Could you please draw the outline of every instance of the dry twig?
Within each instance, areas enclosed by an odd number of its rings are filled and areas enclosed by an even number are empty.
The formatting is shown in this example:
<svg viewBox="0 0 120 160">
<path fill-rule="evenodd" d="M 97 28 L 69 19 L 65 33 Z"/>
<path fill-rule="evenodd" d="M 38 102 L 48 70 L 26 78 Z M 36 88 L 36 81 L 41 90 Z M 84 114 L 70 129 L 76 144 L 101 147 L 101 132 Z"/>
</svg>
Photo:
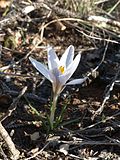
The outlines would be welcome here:
<svg viewBox="0 0 120 160">
<path fill-rule="evenodd" d="M 120 72 L 120 66 L 119 66 L 114 78 L 113 78 L 112 82 L 108 85 L 107 85 L 105 93 L 104 99 L 100 108 L 96 111 L 95 112 L 93 116 L 92 117 L 93 120 L 96 116 L 101 114 L 104 108 L 104 106 L 106 102 L 110 97 L 110 94 L 113 89 L 118 76 Z"/>
<path fill-rule="evenodd" d="M 24 95 L 27 89 L 27 86 L 25 86 L 22 90 L 18 96 L 19 97 L 16 97 L 10 107 L 9 107 L 7 112 L 0 120 L 1 121 L 5 120 L 8 116 L 10 116 L 15 109 L 16 109 L 17 105 L 17 104 L 22 96 Z"/>
<path fill-rule="evenodd" d="M 14 144 L 11 138 L 8 133 L 3 126 L 1 122 L 0 123 L 0 136 L 2 137 L 6 144 L 9 150 L 11 155 L 10 156 L 11 159 L 13 160 L 17 160 L 19 157 L 20 152 L 16 149 Z"/>
<path fill-rule="evenodd" d="M 13 160 L 17 160 L 19 157 L 20 152 L 16 149 L 14 143 L 13 143 L 11 138 L 7 132 L 4 127 L 3 127 L 1 122 L 6 118 L 11 115 L 14 110 L 16 109 L 17 105 L 17 104 L 19 100 L 23 95 L 26 91 L 27 90 L 27 86 L 26 88 L 25 86 L 17 98 L 15 98 L 13 102 L 9 108 L 8 111 L 4 116 L 4 117 L 1 118 L 0 123 L 0 135 L 6 143 L 11 154 L 10 158 Z"/>
</svg>

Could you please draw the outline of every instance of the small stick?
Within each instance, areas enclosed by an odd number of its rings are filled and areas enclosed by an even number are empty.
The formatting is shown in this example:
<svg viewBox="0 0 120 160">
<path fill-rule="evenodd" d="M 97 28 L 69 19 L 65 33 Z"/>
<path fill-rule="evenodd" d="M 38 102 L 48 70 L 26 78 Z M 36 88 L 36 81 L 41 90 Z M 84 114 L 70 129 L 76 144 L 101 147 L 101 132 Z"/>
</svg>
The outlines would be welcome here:
<svg viewBox="0 0 120 160">
<path fill-rule="evenodd" d="M 40 151 L 39 151 L 35 153 L 34 152 L 34 156 L 33 154 L 32 156 L 25 159 L 23 160 L 29 160 L 34 158 L 38 155 L 42 153 L 45 148 L 51 143 L 49 142 L 47 143 L 46 144 Z"/>
<path fill-rule="evenodd" d="M 19 157 L 20 152 L 16 149 L 14 144 L 11 138 L 8 133 L 3 126 L 1 122 L 0 123 L 0 135 L 3 139 L 5 142 L 11 154 L 10 157 L 12 160 L 17 160 Z"/>
<path fill-rule="evenodd" d="M 0 154 L 3 158 L 3 160 L 9 160 L 7 157 L 7 156 L 4 152 L 1 146 L 0 147 Z"/>
<path fill-rule="evenodd" d="M 101 114 L 104 108 L 104 106 L 106 102 L 110 97 L 110 94 L 113 89 L 117 78 L 120 72 L 120 67 L 119 65 L 118 70 L 115 76 L 112 81 L 108 86 L 107 84 L 106 91 L 103 102 L 99 109 L 96 111 L 95 112 L 93 116 L 92 117 L 93 120 L 96 116 Z"/>
<path fill-rule="evenodd" d="M 39 102 L 44 104 L 45 103 L 48 101 L 47 98 L 44 98 L 32 93 L 26 93 L 23 95 L 27 97 L 27 98 L 32 100 L 35 101 Z M 11 95 L 12 96 L 18 96 L 19 92 L 17 91 L 11 90 L 7 90 L 3 92 L 6 93 L 7 93 Z"/>
<path fill-rule="evenodd" d="M 20 152 L 16 149 L 14 144 L 11 138 L 8 133 L 2 125 L 1 121 L 2 121 L 6 118 L 12 114 L 12 113 L 16 108 L 18 102 L 21 97 L 26 92 L 27 88 L 28 87 L 24 87 L 21 92 L 18 96 L 19 97 L 15 98 L 13 102 L 9 108 L 8 111 L 0 121 L 0 135 L 6 143 L 9 150 L 11 154 L 10 157 L 12 160 L 17 160 L 19 157 Z"/>
<path fill-rule="evenodd" d="M 1 121 L 5 120 L 8 116 L 10 116 L 15 109 L 16 109 L 17 105 L 17 103 L 18 103 L 20 98 L 24 95 L 27 89 L 27 86 L 25 86 L 22 90 L 18 96 L 18 97 L 15 98 L 13 102 L 10 106 L 7 112 L 0 120 Z"/>
</svg>

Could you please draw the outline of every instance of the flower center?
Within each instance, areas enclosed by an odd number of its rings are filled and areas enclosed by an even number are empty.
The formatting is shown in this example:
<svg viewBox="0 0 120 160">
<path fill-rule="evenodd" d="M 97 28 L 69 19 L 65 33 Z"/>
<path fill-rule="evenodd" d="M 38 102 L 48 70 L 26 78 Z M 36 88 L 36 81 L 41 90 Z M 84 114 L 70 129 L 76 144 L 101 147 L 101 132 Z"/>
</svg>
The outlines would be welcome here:
<svg viewBox="0 0 120 160">
<path fill-rule="evenodd" d="M 61 66 L 60 65 L 59 70 L 63 75 L 64 71 L 65 71 L 63 66 Z"/>
</svg>

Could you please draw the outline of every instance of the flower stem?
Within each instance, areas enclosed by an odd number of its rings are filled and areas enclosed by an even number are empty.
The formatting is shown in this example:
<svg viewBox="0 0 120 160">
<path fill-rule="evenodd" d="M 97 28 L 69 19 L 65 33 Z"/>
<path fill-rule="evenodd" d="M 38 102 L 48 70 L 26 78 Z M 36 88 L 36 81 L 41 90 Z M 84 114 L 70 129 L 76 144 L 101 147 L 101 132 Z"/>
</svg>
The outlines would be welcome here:
<svg viewBox="0 0 120 160">
<path fill-rule="evenodd" d="M 55 115 L 56 107 L 58 96 L 59 95 L 54 94 L 53 97 L 53 101 L 51 109 L 50 118 L 50 122 L 51 128 L 53 131 L 54 125 L 53 127 Z"/>
</svg>

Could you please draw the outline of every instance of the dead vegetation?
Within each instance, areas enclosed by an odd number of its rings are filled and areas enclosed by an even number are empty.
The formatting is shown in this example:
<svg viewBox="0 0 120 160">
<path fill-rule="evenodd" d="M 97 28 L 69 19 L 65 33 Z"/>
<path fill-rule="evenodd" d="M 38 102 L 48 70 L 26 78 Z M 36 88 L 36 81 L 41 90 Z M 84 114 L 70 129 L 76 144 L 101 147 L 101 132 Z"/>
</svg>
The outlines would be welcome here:
<svg viewBox="0 0 120 160">
<path fill-rule="evenodd" d="M 83 160 L 92 159 L 120 159 L 120 11 L 120 0 L 114 0 L 57 0 L 39 0 L 33 1 L 27 0 L 17 1 L 11 0 L 0 1 L 0 121 L 0 135 L 1 139 L 0 154 L 0 159 L 22 159 L 26 160 L 33 159 L 37 160 L 40 159 L 85 159 Z M 64 121 L 54 132 L 47 134 L 41 120 L 41 116 L 46 116 L 47 111 L 49 113 L 51 90 L 51 84 L 41 75 L 34 69 L 28 59 L 30 55 L 43 63 L 47 63 L 46 47 L 49 45 L 53 46 L 58 55 L 62 54 L 67 47 L 71 44 L 75 46 L 76 53 L 81 51 L 82 57 L 79 67 L 72 78 L 79 78 L 87 75 L 90 78 L 81 86 L 69 86 L 64 90 L 59 98 L 57 112 L 58 116 L 61 109 L 67 101 L 67 109 L 64 116 Z"/>
</svg>

